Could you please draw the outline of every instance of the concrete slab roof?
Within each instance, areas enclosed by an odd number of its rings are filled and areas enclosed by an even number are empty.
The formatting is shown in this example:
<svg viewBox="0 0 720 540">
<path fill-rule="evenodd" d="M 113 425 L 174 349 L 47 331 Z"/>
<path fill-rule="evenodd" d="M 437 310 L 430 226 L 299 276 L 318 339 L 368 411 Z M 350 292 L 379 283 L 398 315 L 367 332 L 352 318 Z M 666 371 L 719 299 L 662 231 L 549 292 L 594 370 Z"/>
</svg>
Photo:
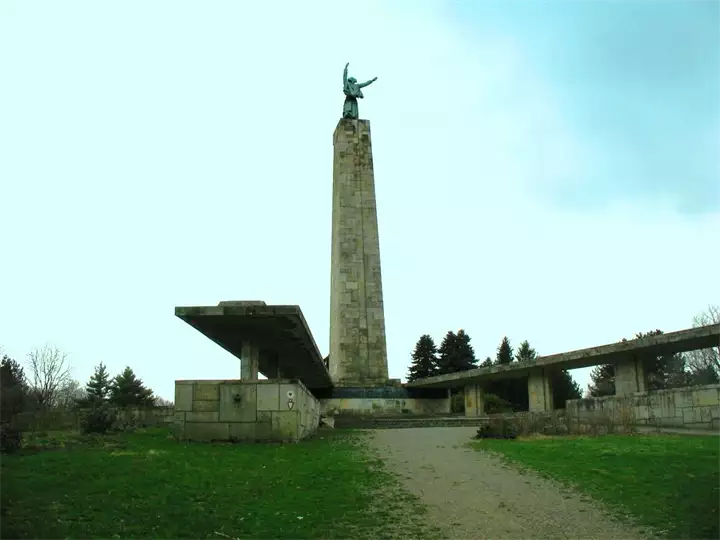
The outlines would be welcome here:
<svg viewBox="0 0 720 540">
<path fill-rule="evenodd" d="M 280 362 L 281 377 L 289 379 L 298 379 L 309 389 L 332 387 L 332 382 L 321 355 L 299 306 L 287 305 L 267 305 L 259 300 L 250 302 L 222 302 L 217 306 L 191 307 L 175 307 L 175 315 L 235 356 L 241 359 L 241 349 L 243 341 L 250 341 L 260 348 L 259 372 L 265 375 L 272 374 L 273 367 L 269 361 L 276 355 Z"/>
<path fill-rule="evenodd" d="M 535 362 L 529 363 L 514 362 L 506 365 L 497 365 L 417 380 L 406 384 L 407 387 L 436 387 L 440 388 L 457 387 L 484 381 L 527 376 L 534 367 L 551 367 L 559 369 L 573 369 L 603 364 L 610 364 L 633 355 L 653 355 L 658 356 L 720 346 L 720 325 L 710 325 L 631 340 L 595 347 L 539 357 Z"/>
</svg>

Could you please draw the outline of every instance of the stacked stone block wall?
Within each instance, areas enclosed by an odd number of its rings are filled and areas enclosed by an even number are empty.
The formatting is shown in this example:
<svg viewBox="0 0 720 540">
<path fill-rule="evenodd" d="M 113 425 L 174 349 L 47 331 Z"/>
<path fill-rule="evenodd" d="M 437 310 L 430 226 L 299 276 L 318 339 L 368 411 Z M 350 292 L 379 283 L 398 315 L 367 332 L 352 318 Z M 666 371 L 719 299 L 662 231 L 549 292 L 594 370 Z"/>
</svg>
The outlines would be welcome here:
<svg viewBox="0 0 720 540">
<path fill-rule="evenodd" d="M 330 374 L 335 384 L 341 386 L 385 385 L 388 378 L 386 340 L 374 174 L 369 120 L 342 119 L 334 132 L 334 154 L 331 265 Z"/>
<path fill-rule="evenodd" d="M 576 422 L 585 423 L 607 418 L 618 423 L 626 423 L 638 426 L 642 425 L 696 429 L 720 429 L 720 384 L 703 386 L 634 393 L 623 396 L 612 396 L 566 401 L 566 414 Z"/>
<path fill-rule="evenodd" d="M 175 386 L 175 417 L 173 427 L 177 437 L 184 440 L 211 441 L 266 442 L 294 442 L 313 435 L 319 424 L 320 404 L 300 381 L 282 380 L 243 381 L 239 380 L 177 380 Z"/>
</svg>

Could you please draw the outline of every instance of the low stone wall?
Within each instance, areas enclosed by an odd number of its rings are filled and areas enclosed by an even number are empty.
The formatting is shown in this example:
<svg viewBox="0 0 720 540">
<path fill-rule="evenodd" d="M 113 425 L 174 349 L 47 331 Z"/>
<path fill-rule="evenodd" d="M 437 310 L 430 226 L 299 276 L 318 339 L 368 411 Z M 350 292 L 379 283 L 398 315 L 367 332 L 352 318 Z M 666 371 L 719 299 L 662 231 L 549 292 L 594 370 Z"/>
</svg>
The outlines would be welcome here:
<svg viewBox="0 0 720 540">
<path fill-rule="evenodd" d="M 622 425 L 670 427 L 696 429 L 720 429 L 720 385 L 702 386 L 634 393 L 626 396 L 610 396 L 566 401 L 566 415 L 575 422 L 584 423 L 606 420 Z"/>
<path fill-rule="evenodd" d="M 36 431 L 73 430 L 80 429 L 82 420 L 90 411 L 90 409 L 58 410 L 52 410 L 20 413 L 11 420 L 11 425 L 22 431 Z M 114 407 L 110 409 L 115 415 L 115 420 L 112 429 L 126 429 L 140 427 L 160 427 L 171 424 L 174 419 L 174 407 L 135 408 L 131 407 L 127 408 Z"/>
<path fill-rule="evenodd" d="M 319 426 L 320 410 L 319 402 L 300 381 L 274 379 L 253 381 L 231 380 L 176 380 L 175 385 L 175 418 L 173 424 L 173 431 L 176 437 L 183 440 L 208 441 L 267 442 L 294 442 L 313 435 Z"/>
<path fill-rule="evenodd" d="M 383 387 L 339 387 L 316 393 L 321 403 L 321 410 L 324 415 L 371 415 L 376 416 L 419 415 L 446 415 L 451 413 L 451 402 L 447 389 L 411 389 L 395 386 Z"/>
</svg>

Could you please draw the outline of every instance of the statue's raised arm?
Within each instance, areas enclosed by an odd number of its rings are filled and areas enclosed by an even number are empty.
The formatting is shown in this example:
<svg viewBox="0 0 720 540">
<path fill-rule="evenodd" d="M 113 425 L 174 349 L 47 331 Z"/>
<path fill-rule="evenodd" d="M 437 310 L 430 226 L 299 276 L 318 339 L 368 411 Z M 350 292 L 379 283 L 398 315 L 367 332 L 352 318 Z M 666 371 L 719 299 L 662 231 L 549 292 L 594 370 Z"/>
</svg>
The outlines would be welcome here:
<svg viewBox="0 0 720 540">
<path fill-rule="evenodd" d="M 378 79 L 375 76 L 374 78 L 370 80 L 363 83 L 358 84 L 357 86 L 360 88 L 366 87 Z"/>
<path fill-rule="evenodd" d="M 348 70 L 349 62 L 345 66 L 343 73 L 343 92 L 345 95 L 345 101 L 343 109 L 343 118 L 358 119 L 358 107 L 357 100 L 364 98 L 361 88 L 368 86 L 378 79 L 376 77 L 363 83 L 358 83 L 354 77 L 348 77 Z"/>
</svg>

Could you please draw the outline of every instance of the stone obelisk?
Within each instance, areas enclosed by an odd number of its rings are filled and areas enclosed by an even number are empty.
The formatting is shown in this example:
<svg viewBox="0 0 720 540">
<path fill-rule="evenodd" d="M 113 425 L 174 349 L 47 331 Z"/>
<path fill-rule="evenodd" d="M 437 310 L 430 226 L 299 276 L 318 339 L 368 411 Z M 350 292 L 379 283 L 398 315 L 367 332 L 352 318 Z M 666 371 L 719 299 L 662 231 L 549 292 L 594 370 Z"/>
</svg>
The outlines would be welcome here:
<svg viewBox="0 0 720 540">
<path fill-rule="evenodd" d="M 374 175 L 369 120 L 342 118 L 334 133 L 333 204 L 332 215 L 331 284 L 331 305 L 329 369 L 334 384 L 338 386 L 372 387 L 386 385 L 388 381 L 387 355 Z"/>
</svg>

